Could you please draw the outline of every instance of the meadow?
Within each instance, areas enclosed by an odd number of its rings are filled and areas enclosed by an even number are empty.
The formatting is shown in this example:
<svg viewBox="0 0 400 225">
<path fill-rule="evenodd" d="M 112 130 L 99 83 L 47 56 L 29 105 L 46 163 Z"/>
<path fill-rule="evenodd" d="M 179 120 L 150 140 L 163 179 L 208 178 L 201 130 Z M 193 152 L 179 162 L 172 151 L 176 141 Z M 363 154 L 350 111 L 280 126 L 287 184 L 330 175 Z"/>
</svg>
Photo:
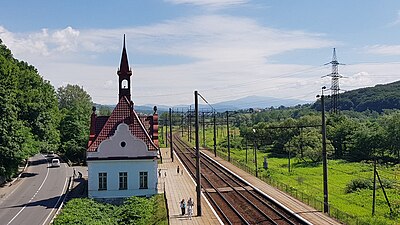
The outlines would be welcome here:
<svg viewBox="0 0 400 225">
<path fill-rule="evenodd" d="M 377 179 L 375 215 L 372 217 L 373 187 L 373 162 L 349 162 L 342 160 L 328 160 L 328 186 L 330 210 L 331 216 L 335 217 L 348 224 L 400 224 L 400 165 L 377 165 L 377 170 L 386 192 L 392 211 L 390 209 Z M 257 150 L 257 161 L 259 177 L 263 178 L 267 182 L 271 184 L 314 207 L 318 210 L 322 210 L 323 204 L 323 172 L 321 163 L 314 163 L 302 161 L 295 157 L 290 159 L 290 172 L 288 166 L 289 162 L 288 155 L 282 156 L 271 155 L 268 151 L 263 151 Z M 240 138 L 238 129 L 231 129 L 231 141 L 230 156 L 233 163 L 251 173 L 255 174 L 254 153 L 254 149 L 250 142 L 247 148 L 247 163 L 246 160 L 246 147 L 239 146 Z M 206 145 L 209 150 L 213 150 L 212 132 L 210 128 L 206 133 Z M 218 156 L 227 159 L 227 149 L 217 145 Z M 226 130 L 220 129 L 217 138 L 217 144 L 225 140 Z M 268 169 L 263 168 L 264 157 L 268 163 Z M 202 132 L 200 132 L 200 142 L 203 146 Z"/>
</svg>

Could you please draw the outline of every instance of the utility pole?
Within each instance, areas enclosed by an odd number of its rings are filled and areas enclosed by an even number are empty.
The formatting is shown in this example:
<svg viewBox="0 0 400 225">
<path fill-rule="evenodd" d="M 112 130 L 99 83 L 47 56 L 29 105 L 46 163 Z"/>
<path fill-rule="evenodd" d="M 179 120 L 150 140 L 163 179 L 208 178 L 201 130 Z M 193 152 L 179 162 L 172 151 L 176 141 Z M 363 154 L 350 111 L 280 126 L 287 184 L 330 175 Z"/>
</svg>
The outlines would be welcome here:
<svg viewBox="0 0 400 225">
<path fill-rule="evenodd" d="M 191 106 L 189 106 L 189 140 L 190 144 L 192 140 L 192 136 L 191 123 Z"/>
<path fill-rule="evenodd" d="M 324 87 L 326 86 L 322 87 L 321 103 L 322 109 L 322 149 L 323 169 L 323 180 L 324 200 L 324 213 L 329 213 L 328 193 L 328 183 L 327 164 L 327 160 L 326 141 L 326 130 L 325 113 L 325 109 L 324 96 L 323 92 L 326 87 Z"/>
<path fill-rule="evenodd" d="M 291 167 L 290 169 L 291 165 L 291 156 L 290 145 L 290 141 L 289 139 L 288 146 L 288 171 L 290 174 L 291 171 Z"/>
<path fill-rule="evenodd" d="M 197 198 L 197 216 L 201 216 L 202 213 L 201 208 L 201 181 L 200 164 L 200 160 L 199 141 L 199 123 L 198 116 L 199 112 L 198 105 L 198 92 L 196 91 L 194 92 L 195 102 L 195 135 L 196 155 L 196 178 L 197 184 L 196 188 Z"/>
<path fill-rule="evenodd" d="M 190 134 L 190 121 L 189 117 L 190 115 L 190 111 L 188 111 L 187 118 L 187 137 L 188 143 L 190 140 L 189 138 Z"/>
<path fill-rule="evenodd" d="M 246 166 L 248 162 L 248 140 L 246 137 Z"/>
<path fill-rule="evenodd" d="M 184 131 L 184 124 L 183 126 L 184 122 L 184 116 L 183 107 L 181 113 L 182 113 L 181 116 L 182 114 L 181 119 L 181 135 L 183 139 Z"/>
<path fill-rule="evenodd" d="M 214 150 L 214 154 L 215 158 L 217 156 L 216 149 L 216 114 L 214 109 L 213 112 L 213 138 L 214 146 L 213 144 Z"/>
<path fill-rule="evenodd" d="M 205 130 L 205 114 L 206 113 L 202 112 L 202 123 L 203 137 L 203 146 L 205 149 L 206 145 L 206 141 Z"/>
<path fill-rule="evenodd" d="M 168 116 L 165 120 L 165 143 L 167 149 L 168 146 Z"/>
<path fill-rule="evenodd" d="M 170 151 L 172 163 L 174 161 L 173 152 L 173 142 L 172 138 L 173 140 L 172 133 L 172 110 L 173 109 L 169 108 L 169 114 L 170 130 Z"/>
<path fill-rule="evenodd" d="M 257 156 L 257 145 L 255 137 L 254 139 L 254 153 L 255 169 L 255 174 L 257 178 L 258 176 L 258 171 Z M 256 134 L 256 130 L 254 128 L 253 130 L 254 134 Z"/>
<path fill-rule="evenodd" d="M 227 127 L 227 139 L 228 155 L 228 162 L 230 162 L 230 139 L 229 124 L 229 113 L 230 112 L 226 111 L 226 115 Z"/>
<path fill-rule="evenodd" d="M 373 195 L 372 210 L 372 216 L 376 215 L 375 214 L 375 210 L 376 194 L 376 159 L 374 156 L 374 171 L 373 186 Z"/>
</svg>

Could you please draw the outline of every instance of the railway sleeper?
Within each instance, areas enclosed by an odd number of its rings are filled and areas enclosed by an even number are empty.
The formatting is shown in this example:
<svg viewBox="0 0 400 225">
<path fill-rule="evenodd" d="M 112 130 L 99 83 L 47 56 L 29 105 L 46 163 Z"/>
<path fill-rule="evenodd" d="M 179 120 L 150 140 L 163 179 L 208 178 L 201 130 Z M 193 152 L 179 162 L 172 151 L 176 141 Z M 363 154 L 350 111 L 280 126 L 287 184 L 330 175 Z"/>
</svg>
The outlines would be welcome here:
<svg viewBox="0 0 400 225">
<path fill-rule="evenodd" d="M 238 191 L 253 190 L 251 187 L 247 186 L 246 187 L 242 188 L 244 187 L 233 187 L 235 188 L 227 187 L 217 188 L 219 192 L 229 192 L 234 191 L 234 189 Z M 215 193 L 217 191 L 213 188 L 208 188 L 204 190 L 206 190 L 206 191 L 211 193 Z"/>
</svg>

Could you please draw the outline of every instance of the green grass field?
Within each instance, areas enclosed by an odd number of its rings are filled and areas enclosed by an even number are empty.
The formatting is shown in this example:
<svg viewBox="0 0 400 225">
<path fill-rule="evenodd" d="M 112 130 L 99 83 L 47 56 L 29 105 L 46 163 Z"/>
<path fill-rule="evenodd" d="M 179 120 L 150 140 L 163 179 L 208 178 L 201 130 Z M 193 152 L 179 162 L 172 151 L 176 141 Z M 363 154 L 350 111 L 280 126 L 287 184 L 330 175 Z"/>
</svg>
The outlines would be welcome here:
<svg viewBox="0 0 400 225">
<path fill-rule="evenodd" d="M 341 160 L 328 160 L 328 185 L 330 209 L 330 213 L 334 216 L 349 224 L 400 224 L 400 166 L 378 166 L 377 170 L 382 180 L 388 181 L 395 185 L 390 188 L 386 188 L 385 190 L 394 213 L 392 220 L 390 217 L 390 210 L 385 199 L 382 189 L 377 184 L 376 195 L 376 201 L 375 216 L 371 217 L 372 211 L 372 196 L 373 191 L 370 189 L 363 189 L 350 193 L 345 193 L 346 185 L 356 178 L 373 179 L 373 164 L 369 162 L 361 163 L 352 163 Z M 286 190 L 299 199 L 317 208 L 321 209 L 323 200 L 323 185 L 322 164 L 313 165 L 309 163 L 301 162 L 295 158 L 291 158 L 291 172 L 288 171 L 288 158 L 284 158 L 270 157 L 269 153 L 258 151 L 257 156 L 258 161 L 259 175 L 268 179 L 268 181 L 281 189 Z M 254 156 L 253 149 L 249 146 L 248 153 L 248 160 L 246 164 L 246 150 L 231 148 L 231 159 L 254 172 Z M 206 133 L 206 141 L 208 148 L 212 149 L 213 143 L 212 139 L 213 137 L 212 128 L 209 128 Z M 220 128 L 217 138 L 218 143 L 226 137 L 226 130 Z M 239 131 L 231 129 L 230 133 L 236 133 L 231 139 L 231 143 L 235 143 L 235 138 L 239 136 Z M 266 171 L 263 167 L 263 162 L 266 155 L 269 167 Z M 217 149 L 221 156 L 227 156 L 226 149 Z M 200 145 L 203 145 L 202 132 L 200 129 Z M 357 219 L 349 219 L 346 214 L 356 218 Z"/>
</svg>

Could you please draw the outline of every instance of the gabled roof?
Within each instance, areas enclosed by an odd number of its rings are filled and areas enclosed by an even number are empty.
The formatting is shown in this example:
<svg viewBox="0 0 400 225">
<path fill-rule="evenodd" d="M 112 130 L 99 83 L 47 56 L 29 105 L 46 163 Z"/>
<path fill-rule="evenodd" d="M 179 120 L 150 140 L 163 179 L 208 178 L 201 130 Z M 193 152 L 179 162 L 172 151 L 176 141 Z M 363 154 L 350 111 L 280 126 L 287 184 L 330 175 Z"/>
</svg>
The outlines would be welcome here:
<svg viewBox="0 0 400 225">
<path fill-rule="evenodd" d="M 101 130 L 98 134 L 96 138 L 90 145 L 87 150 L 89 152 L 95 152 L 99 146 L 101 142 L 105 140 L 114 135 L 116 129 L 119 124 L 124 123 L 128 125 L 130 130 L 134 136 L 144 141 L 147 146 L 149 151 L 157 151 L 157 147 L 154 143 L 146 130 L 143 125 L 136 112 L 133 110 L 129 101 L 124 95 L 120 99 L 114 110 L 108 118 Z M 106 120 L 106 117 L 102 118 Z"/>
</svg>

